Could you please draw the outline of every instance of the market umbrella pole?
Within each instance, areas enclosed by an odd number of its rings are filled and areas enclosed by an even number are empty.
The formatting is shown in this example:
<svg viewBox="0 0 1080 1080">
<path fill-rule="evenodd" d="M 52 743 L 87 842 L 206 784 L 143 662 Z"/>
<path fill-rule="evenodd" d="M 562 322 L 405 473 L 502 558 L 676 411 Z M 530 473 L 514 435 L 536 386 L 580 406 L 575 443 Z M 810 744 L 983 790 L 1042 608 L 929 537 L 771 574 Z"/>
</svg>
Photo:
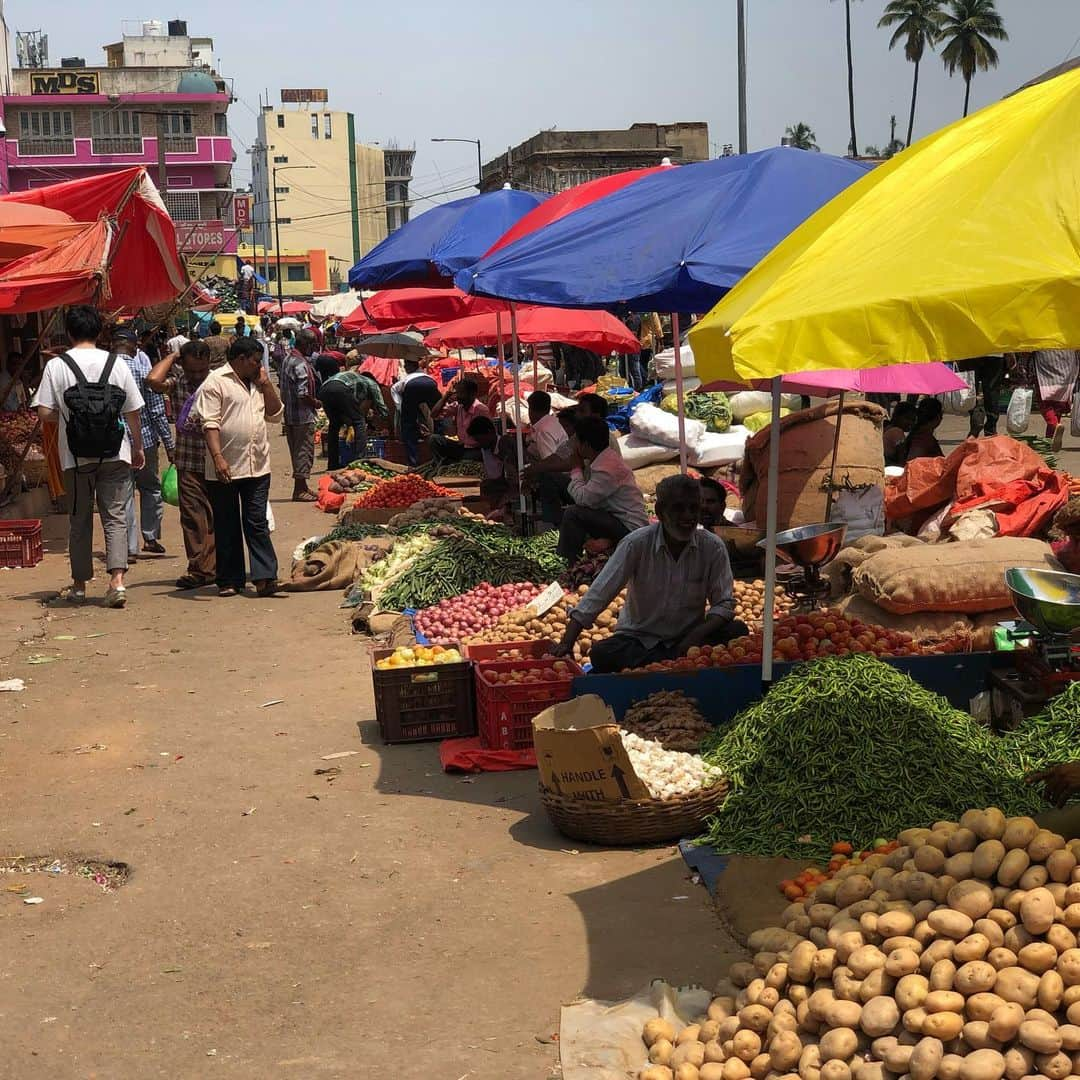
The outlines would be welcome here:
<svg viewBox="0 0 1080 1080">
<path fill-rule="evenodd" d="M 762 679 L 763 691 L 767 691 L 771 685 L 773 677 L 773 651 L 776 578 L 776 543 L 778 507 L 778 478 L 780 463 L 780 418 L 782 378 L 778 376 L 771 380 L 772 400 L 767 491 L 766 549 L 762 650 Z"/>
<path fill-rule="evenodd" d="M 681 474 L 686 474 L 688 469 L 688 456 L 685 429 L 684 397 L 683 376 L 681 356 L 679 314 L 673 312 L 671 316 L 674 354 L 677 408 L 680 470 Z"/>
<path fill-rule="evenodd" d="M 520 396 L 519 347 L 517 332 L 517 317 L 516 304 L 511 303 L 510 308 L 513 367 L 514 409 L 518 476 L 520 477 L 524 468 L 524 450 L 520 411 Z M 519 508 L 522 515 L 526 513 L 526 501 L 524 491 L 519 489 Z"/>
<path fill-rule="evenodd" d="M 501 434 L 505 434 L 506 417 L 505 412 L 504 375 L 505 370 L 504 363 L 504 343 L 501 318 L 501 312 L 496 312 L 497 358 L 497 367 L 499 402 L 499 429 Z"/>
<path fill-rule="evenodd" d="M 839 395 L 839 401 L 835 427 L 831 461 L 829 475 L 826 506 L 824 522 L 828 523 L 831 518 L 831 513 L 834 496 L 834 476 L 838 453 L 845 396 L 845 392 L 841 391 Z"/>
</svg>

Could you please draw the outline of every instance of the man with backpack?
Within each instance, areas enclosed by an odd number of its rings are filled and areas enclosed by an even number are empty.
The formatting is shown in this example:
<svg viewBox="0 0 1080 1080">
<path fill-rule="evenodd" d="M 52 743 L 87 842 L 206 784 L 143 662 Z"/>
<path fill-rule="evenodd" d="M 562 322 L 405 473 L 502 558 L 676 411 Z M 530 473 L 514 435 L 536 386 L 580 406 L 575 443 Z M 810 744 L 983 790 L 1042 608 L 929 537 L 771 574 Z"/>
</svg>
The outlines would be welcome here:
<svg viewBox="0 0 1080 1080">
<path fill-rule="evenodd" d="M 58 423 L 58 444 L 69 502 L 69 553 L 73 584 L 62 594 L 70 603 L 84 602 L 87 582 L 93 578 L 93 516 L 96 503 L 104 531 L 109 584 L 105 599 L 106 607 L 123 608 L 126 601 L 124 578 L 128 566 L 127 509 L 132 471 L 145 465 L 140 416 L 144 402 L 128 366 L 119 356 L 96 347 L 103 328 L 99 312 L 89 305 L 69 308 L 64 326 L 71 345 L 66 352 L 47 361 L 34 402 L 43 423 Z"/>
</svg>

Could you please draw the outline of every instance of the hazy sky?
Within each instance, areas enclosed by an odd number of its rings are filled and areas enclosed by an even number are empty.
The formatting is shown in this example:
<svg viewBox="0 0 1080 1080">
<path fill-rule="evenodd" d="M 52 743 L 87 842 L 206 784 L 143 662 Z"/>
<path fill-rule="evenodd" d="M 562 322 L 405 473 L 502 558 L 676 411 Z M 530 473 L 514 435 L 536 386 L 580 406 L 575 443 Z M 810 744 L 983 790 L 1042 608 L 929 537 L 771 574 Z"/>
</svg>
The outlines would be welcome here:
<svg viewBox="0 0 1080 1080">
<path fill-rule="evenodd" d="M 266 0 L 250 5 L 184 0 L 167 9 L 130 0 L 8 0 L 5 7 L 10 30 L 42 29 L 49 34 L 51 62 L 71 54 L 102 63 L 101 45 L 119 38 L 123 19 L 186 18 L 191 34 L 213 36 L 219 71 L 233 80 L 237 101 L 228 114 L 239 154 L 234 176 L 239 186 L 251 178 L 245 147 L 254 137 L 259 97 L 268 88 L 274 102 L 281 87 L 329 87 L 331 107 L 355 112 L 358 139 L 417 146 L 414 192 L 430 196 L 475 180 L 475 148 L 429 141 L 435 136 L 481 138 L 485 161 L 544 128 L 621 128 L 637 121 L 708 121 L 714 154 L 724 142 L 736 143 L 735 0 L 499 0 L 410 0 L 390 2 Z M 749 51 L 749 129 L 751 150 L 777 144 L 787 126 L 801 120 L 813 128 L 823 151 L 843 153 L 848 142 L 843 0 L 747 0 Z M 975 76 L 971 108 L 979 108 L 1080 50 L 1080 0 L 998 0 L 1011 40 L 1000 45 L 1000 69 Z M 853 0 L 857 129 L 860 146 L 888 143 L 890 115 L 896 114 L 901 138 L 906 127 L 912 71 L 900 48 L 889 53 L 887 32 L 876 28 L 884 0 Z M 922 63 L 916 138 L 958 118 L 962 112 L 963 82 L 947 76 L 936 54 Z"/>
</svg>

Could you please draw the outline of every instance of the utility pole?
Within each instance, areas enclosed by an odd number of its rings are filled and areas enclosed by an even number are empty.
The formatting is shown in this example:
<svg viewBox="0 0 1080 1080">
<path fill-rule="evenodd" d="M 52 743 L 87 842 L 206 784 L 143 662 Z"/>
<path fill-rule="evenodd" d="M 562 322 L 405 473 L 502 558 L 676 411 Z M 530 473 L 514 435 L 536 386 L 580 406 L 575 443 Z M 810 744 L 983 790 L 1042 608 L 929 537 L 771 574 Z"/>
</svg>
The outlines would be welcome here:
<svg viewBox="0 0 1080 1080">
<path fill-rule="evenodd" d="M 896 139 L 896 133 L 897 119 L 894 113 L 890 118 L 890 140 L 889 145 L 890 149 L 895 145 Z"/>
<path fill-rule="evenodd" d="M 748 151 L 747 94 L 746 20 L 745 0 L 737 0 L 737 61 L 738 83 L 738 121 L 739 153 L 745 155 Z"/>
<path fill-rule="evenodd" d="M 167 116 L 166 112 L 160 112 L 158 116 L 157 133 L 157 153 L 158 185 L 159 191 L 163 199 L 168 190 L 168 185 L 166 169 L 166 126 Z"/>
</svg>

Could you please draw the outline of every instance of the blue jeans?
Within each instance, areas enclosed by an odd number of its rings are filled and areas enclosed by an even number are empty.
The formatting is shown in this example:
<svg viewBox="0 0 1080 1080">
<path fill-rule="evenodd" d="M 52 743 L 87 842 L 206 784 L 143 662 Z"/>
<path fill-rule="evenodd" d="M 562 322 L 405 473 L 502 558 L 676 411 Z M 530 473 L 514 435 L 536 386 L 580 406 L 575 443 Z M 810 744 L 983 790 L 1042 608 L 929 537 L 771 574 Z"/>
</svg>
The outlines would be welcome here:
<svg viewBox="0 0 1080 1080">
<path fill-rule="evenodd" d="M 140 549 L 140 532 L 144 543 L 160 541 L 164 505 L 158 468 L 159 462 L 158 446 L 145 448 L 145 463 L 142 469 L 132 471 L 130 497 L 126 506 L 129 554 L 136 555 Z M 135 507 L 136 495 L 139 500 L 138 522 Z"/>
</svg>

